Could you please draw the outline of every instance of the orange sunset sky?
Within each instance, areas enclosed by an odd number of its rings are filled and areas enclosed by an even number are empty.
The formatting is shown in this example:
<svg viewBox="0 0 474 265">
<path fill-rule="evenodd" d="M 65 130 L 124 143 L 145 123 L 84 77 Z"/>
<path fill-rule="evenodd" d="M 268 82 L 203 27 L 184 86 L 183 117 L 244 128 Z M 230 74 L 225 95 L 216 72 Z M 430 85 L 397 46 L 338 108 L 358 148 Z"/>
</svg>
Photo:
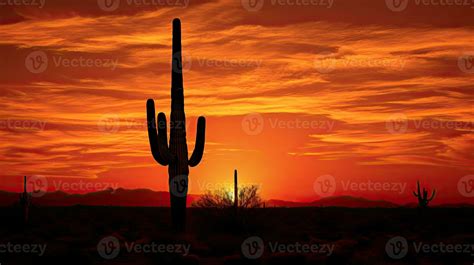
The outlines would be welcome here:
<svg viewBox="0 0 474 265">
<path fill-rule="evenodd" d="M 317 186 L 321 176 L 330 175 L 338 186 L 332 195 L 349 195 L 404 203 L 416 200 L 411 193 L 419 178 L 425 186 L 439 190 L 434 203 L 472 202 L 474 182 L 474 106 L 474 6 L 421 4 L 410 0 L 404 10 L 396 10 L 390 1 L 370 0 L 299 1 L 245 0 L 166 1 L 88 0 L 36 0 L 37 6 L 0 0 L 0 189 L 14 191 L 21 189 L 21 176 L 46 176 L 50 190 L 55 190 L 57 181 L 96 183 L 118 187 L 168 190 L 168 169 L 157 164 L 151 156 L 146 128 L 146 99 L 155 98 L 157 111 L 170 113 L 171 39 L 171 20 L 176 17 L 181 18 L 184 68 L 184 85 L 188 148 L 192 153 L 198 116 L 203 115 L 207 118 L 205 153 L 200 165 L 190 169 L 190 194 L 197 194 L 220 187 L 231 187 L 234 168 L 238 169 L 241 185 L 258 184 L 265 199 L 307 201 L 322 198 Z M 403 191 L 346 188 L 349 183 L 407 184 Z M 78 193 L 89 192 L 84 190 L 71 190 Z M 468 191 L 459 190 L 464 184 Z"/>
</svg>

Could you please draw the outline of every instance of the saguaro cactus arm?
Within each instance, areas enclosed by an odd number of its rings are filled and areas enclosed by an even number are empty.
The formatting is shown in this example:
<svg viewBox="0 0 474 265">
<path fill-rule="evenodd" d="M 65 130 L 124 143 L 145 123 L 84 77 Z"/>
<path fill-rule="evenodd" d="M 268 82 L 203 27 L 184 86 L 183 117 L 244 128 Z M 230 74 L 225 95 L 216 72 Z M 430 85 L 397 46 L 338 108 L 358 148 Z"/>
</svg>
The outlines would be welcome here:
<svg viewBox="0 0 474 265">
<path fill-rule="evenodd" d="M 432 195 L 430 199 L 428 199 L 428 201 L 432 201 L 434 198 L 436 194 L 436 189 L 434 189 L 432 193 Z"/>
<path fill-rule="evenodd" d="M 418 180 L 417 182 L 417 194 L 414 190 L 413 193 L 415 197 L 420 197 L 421 195 L 420 184 Z"/>
<path fill-rule="evenodd" d="M 173 158 L 168 148 L 167 137 L 166 116 L 162 113 L 158 114 L 158 123 L 156 122 L 155 115 L 155 109 L 154 102 L 151 98 L 147 102 L 147 121 L 149 141 L 152 154 L 155 160 L 160 164 L 164 166 L 168 165 L 172 160 Z"/>
<path fill-rule="evenodd" d="M 205 117 L 201 116 L 198 119 L 197 129 L 196 136 L 195 147 L 192 155 L 190 159 L 189 160 L 189 166 L 193 167 L 199 164 L 203 156 L 204 149 L 205 143 L 205 132 L 206 122 Z"/>
</svg>

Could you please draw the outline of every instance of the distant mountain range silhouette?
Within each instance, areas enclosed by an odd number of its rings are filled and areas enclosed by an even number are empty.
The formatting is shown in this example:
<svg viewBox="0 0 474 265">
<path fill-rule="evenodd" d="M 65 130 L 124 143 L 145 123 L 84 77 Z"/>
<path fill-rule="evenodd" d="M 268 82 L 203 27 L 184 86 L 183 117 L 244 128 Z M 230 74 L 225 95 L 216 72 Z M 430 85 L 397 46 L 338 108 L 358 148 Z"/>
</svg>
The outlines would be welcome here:
<svg viewBox="0 0 474 265">
<path fill-rule="evenodd" d="M 131 190 L 120 188 L 115 190 L 110 188 L 111 189 L 84 194 L 70 194 L 60 191 L 46 193 L 40 197 L 32 197 L 32 205 L 43 206 L 69 206 L 78 205 L 101 206 L 132 206 L 155 207 L 170 207 L 170 199 L 169 192 L 158 191 L 154 191 L 147 189 L 135 189 Z M 0 191 L 0 206 L 6 206 L 18 203 L 19 194 L 15 193 Z M 200 196 L 193 195 L 189 195 L 186 202 L 190 205 L 193 201 L 197 200 Z"/>
<path fill-rule="evenodd" d="M 280 200 L 270 200 L 266 202 L 267 207 L 333 207 L 360 208 L 394 208 L 401 207 L 412 208 L 416 208 L 419 206 L 416 202 L 405 204 L 397 204 L 392 202 L 381 200 L 371 200 L 364 198 L 360 197 L 344 196 L 336 196 L 334 197 L 329 197 L 314 201 L 310 202 L 295 202 Z M 461 203 L 459 204 L 449 204 L 433 205 L 434 208 L 439 207 L 455 208 L 462 207 L 474 207 L 474 204 Z"/>
<path fill-rule="evenodd" d="M 170 207 L 170 199 L 169 192 L 163 191 L 154 191 L 147 189 L 135 189 L 131 190 L 120 188 L 115 190 L 111 189 L 84 194 L 70 194 L 60 191 L 47 193 L 40 197 L 32 198 L 33 205 L 40 206 L 69 206 L 78 205 L 101 206 L 122 206 L 131 207 L 135 206 L 142 207 Z M 401 205 L 382 200 L 371 200 L 359 197 L 345 196 L 338 196 L 336 197 L 329 197 L 310 202 L 296 202 L 281 200 L 270 200 L 266 201 L 266 207 L 286 207 L 290 208 L 299 207 L 336 207 L 359 208 L 393 208 L 400 207 L 417 208 L 417 202 Z M 19 203 L 19 193 L 0 191 L 0 206 L 10 206 Z M 465 203 L 463 204 L 451 204 L 433 205 L 433 207 L 474 207 L 474 205 Z M 187 198 L 187 202 L 188 206 L 199 199 L 201 195 L 194 195 L 190 194 Z"/>
<path fill-rule="evenodd" d="M 380 200 L 376 201 L 363 198 L 347 196 L 339 196 L 335 197 L 329 197 L 321 199 L 316 201 L 308 202 L 291 202 L 279 200 L 271 200 L 266 203 L 270 207 L 338 207 L 361 208 L 377 208 L 375 207 L 384 208 L 395 208 L 401 206 L 391 202 Z"/>
</svg>

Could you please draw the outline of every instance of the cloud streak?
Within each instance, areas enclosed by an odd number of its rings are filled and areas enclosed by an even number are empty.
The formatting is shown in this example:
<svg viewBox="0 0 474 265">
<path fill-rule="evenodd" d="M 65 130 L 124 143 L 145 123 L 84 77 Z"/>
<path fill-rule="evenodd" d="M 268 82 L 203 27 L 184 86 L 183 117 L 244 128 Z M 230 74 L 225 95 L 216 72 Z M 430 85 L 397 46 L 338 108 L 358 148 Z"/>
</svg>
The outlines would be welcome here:
<svg viewBox="0 0 474 265">
<path fill-rule="evenodd" d="M 158 111 L 169 112 L 171 37 L 170 21 L 176 16 L 183 20 L 184 73 L 189 142 L 194 142 L 195 117 L 205 114 L 209 121 L 206 152 L 202 167 L 191 173 L 210 182 L 222 181 L 237 166 L 248 181 L 262 183 L 264 196 L 306 200 L 315 196 L 310 183 L 317 176 L 329 173 L 345 178 L 354 178 L 379 172 L 375 178 L 389 178 L 392 164 L 403 168 L 396 177 L 411 183 L 420 175 L 413 167 L 422 166 L 426 177 L 438 185 L 454 184 L 459 177 L 472 173 L 474 86 L 468 60 L 463 61 L 466 55 L 474 56 L 472 8 L 455 6 L 443 8 L 411 5 L 403 12 L 393 12 L 381 1 L 335 1 L 331 7 L 278 5 L 268 0 L 258 12 L 249 12 L 237 1 L 228 0 L 191 2 L 186 8 L 173 6 L 136 6 L 123 3 L 114 11 L 102 11 L 95 1 L 48 1 L 43 9 L 27 6 L 5 6 L 0 9 L 0 54 L 2 61 L 0 84 L 1 143 L 0 150 L 2 178 L 35 174 L 87 178 L 116 177 L 122 186 L 166 189 L 166 171 L 153 163 L 147 141 L 145 117 L 146 98 L 155 98 Z M 42 51 L 48 64 L 40 73 L 32 73 L 31 67 L 34 62 L 31 53 Z M 389 128 L 394 114 L 405 118 L 406 131 L 393 133 Z M 257 117 L 265 125 L 259 134 L 249 133 L 247 126 Z M 281 191 L 278 187 L 288 186 L 288 174 L 295 176 L 291 188 L 300 192 Z M 445 200 L 463 200 L 451 190 Z M 33 127 L 33 120 L 46 124 L 43 128 Z M 245 123 L 249 113 L 260 114 Z"/>
</svg>

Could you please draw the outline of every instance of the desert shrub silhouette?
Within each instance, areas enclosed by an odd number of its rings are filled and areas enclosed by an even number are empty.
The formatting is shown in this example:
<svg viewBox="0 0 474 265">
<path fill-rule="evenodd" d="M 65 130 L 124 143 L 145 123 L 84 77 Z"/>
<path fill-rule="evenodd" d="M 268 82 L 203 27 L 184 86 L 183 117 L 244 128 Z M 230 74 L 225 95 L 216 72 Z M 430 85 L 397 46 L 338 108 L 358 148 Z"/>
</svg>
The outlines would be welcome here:
<svg viewBox="0 0 474 265">
<path fill-rule="evenodd" d="M 245 186 L 238 187 L 237 174 L 237 170 L 234 171 L 234 190 L 222 188 L 214 190 L 207 190 L 197 201 L 193 203 L 193 207 L 200 208 L 206 220 L 205 225 L 211 230 L 225 232 L 238 233 L 253 229 L 255 216 L 259 215 L 260 209 L 263 205 L 263 201 L 259 194 L 259 186 L 255 185 Z M 200 226 L 201 230 L 207 231 L 204 226 Z"/>
<path fill-rule="evenodd" d="M 427 208 L 429 203 L 433 200 L 436 194 L 436 190 L 434 189 L 430 198 L 428 198 L 428 192 L 424 187 L 423 189 L 423 193 L 421 193 L 420 184 L 418 180 L 417 182 L 417 194 L 414 190 L 413 194 L 418 200 L 419 207 L 422 208 Z"/>
<path fill-rule="evenodd" d="M 201 234 L 205 231 L 211 231 L 225 233 L 235 233 L 239 234 L 250 230 L 255 231 L 260 222 L 255 221 L 260 218 L 259 216 L 265 213 L 261 211 L 262 203 L 262 199 L 260 198 L 258 186 L 240 186 L 238 192 L 238 205 L 236 209 L 236 200 L 234 200 L 234 192 L 232 190 L 223 188 L 211 191 L 207 191 L 197 201 L 193 203 L 193 207 L 200 208 L 202 215 L 199 221 L 202 225 L 200 226 Z"/>
<path fill-rule="evenodd" d="M 186 124 L 184 108 L 184 103 L 181 46 L 181 24 L 179 19 L 173 19 L 172 61 L 171 96 L 170 137 L 168 146 L 167 134 L 166 115 L 162 112 L 159 113 L 156 122 L 154 101 L 148 98 L 147 105 L 147 115 L 149 142 L 154 159 L 160 164 L 168 167 L 171 210 L 172 219 L 174 227 L 180 230 L 184 230 L 186 217 L 186 201 L 188 185 L 189 166 L 193 167 L 199 164 L 203 156 L 205 141 L 205 117 L 198 117 L 197 132 L 195 146 L 192 156 L 188 159 L 188 153 L 186 139 Z"/>
<path fill-rule="evenodd" d="M 205 208 L 226 209 L 235 207 L 234 206 L 234 201 L 232 195 L 232 194 L 229 190 L 223 189 L 219 189 L 211 191 L 207 191 L 200 197 L 198 201 L 194 202 L 193 205 L 194 207 Z"/>
</svg>

